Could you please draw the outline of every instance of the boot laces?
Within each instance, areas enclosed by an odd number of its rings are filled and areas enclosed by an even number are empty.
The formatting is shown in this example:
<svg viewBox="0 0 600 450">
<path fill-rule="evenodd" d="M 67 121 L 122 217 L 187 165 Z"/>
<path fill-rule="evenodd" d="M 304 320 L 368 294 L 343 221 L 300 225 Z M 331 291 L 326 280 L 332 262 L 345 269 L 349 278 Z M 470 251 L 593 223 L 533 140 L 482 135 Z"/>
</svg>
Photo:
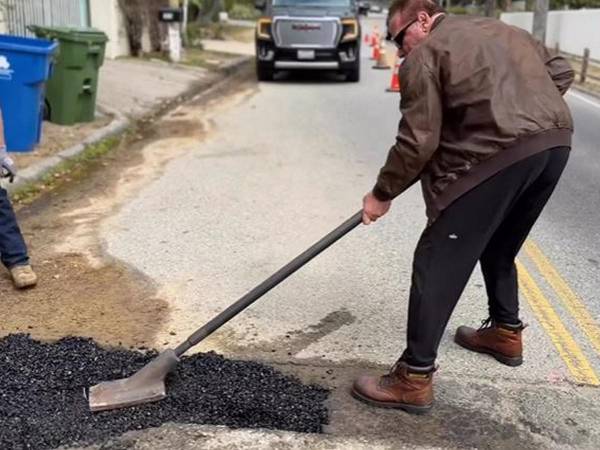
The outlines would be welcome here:
<svg viewBox="0 0 600 450">
<path fill-rule="evenodd" d="M 382 376 L 380 382 L 383 387 L 385 387 L 389 386 L 393 384 L 398 381 L 398 376 L 396 372 L 398 367 L 400 363 L 400 359 L 394 363 L 394 364 L 390 369 L 388 373 Z"/>
<path fill-rule="evenodd" d="M 479 331 L 489 328 L 491 328 L 492 324 L 492 318 L 490 317 L 486 318 L 488 319 L 482 320 L 481 325 L 478 330 Z"/>
</svg>

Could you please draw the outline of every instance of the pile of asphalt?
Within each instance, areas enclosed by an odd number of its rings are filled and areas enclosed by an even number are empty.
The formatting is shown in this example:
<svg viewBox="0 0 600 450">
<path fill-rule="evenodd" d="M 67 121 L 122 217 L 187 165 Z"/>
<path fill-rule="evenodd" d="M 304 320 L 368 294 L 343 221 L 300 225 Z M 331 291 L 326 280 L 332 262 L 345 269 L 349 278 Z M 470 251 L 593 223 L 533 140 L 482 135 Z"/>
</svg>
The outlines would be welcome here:
<svg viewBox="0 0 600 450">
<path fill-rule="evenodd" d="M 195 355 L 183 358 L 177 370 L 167 378 L 168 398 L 159 402 L 121 410 L 90 413 L 84 389 L 99 382 L 130 376 L 157 355 L 152 351 L 143 353 L 121 349 L 102 349 L 90 339 L 66 338 L 54 343 L 42 343 L 31 339 L 26 335 L 18 334 L 0 339 L 0 449 L 49 449 L 64 445 L 103 442 L 108 438 L 127 431 L 159 426 L 166 422 L 224 425 L 231 427 L 265 428 L 303 432 L 320 432 L 327 421 L 327 410 L 324 403 L 329 393 L 324 388 L 306 385 L 267 366 L 254 362 L 229 360 L 213 353 Z"/>
</svg>

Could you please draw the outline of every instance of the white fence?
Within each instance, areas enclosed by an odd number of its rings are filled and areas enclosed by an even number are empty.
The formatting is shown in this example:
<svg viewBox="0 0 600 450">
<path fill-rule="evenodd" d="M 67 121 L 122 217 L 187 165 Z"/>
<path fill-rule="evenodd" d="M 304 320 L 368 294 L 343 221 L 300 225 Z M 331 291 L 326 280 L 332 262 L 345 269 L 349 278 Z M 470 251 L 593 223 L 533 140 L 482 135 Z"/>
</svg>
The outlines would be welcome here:
<svg viewBox="0 0 600 450">
<path fill-rule="evenodd" d="M 4 24 L 7 32 L 11 34 L 24 36 L 30 34 L 27 30 L 27 25 L 58 26 L 88 26 L 88 20 L 87 1 L 75 0 L 1 0 L 0 4 L 3 8 Z"/>
<path fill-rule="evenodd" d="M 581 56 L 585 48 L 590 48 L 590 58 L 600 61 L 600 9 L 589 9 L 587 10 L 557 11 L 550 11 L 548 15 L 546 38 L 546 46 L 552 48 L 558 44 L 561 51 Z M 531 32 L 533 23 L 533 12 L 519 12 L 517 13 L 503 13 L 500 18 L 503 21 Z"/>
</svg>

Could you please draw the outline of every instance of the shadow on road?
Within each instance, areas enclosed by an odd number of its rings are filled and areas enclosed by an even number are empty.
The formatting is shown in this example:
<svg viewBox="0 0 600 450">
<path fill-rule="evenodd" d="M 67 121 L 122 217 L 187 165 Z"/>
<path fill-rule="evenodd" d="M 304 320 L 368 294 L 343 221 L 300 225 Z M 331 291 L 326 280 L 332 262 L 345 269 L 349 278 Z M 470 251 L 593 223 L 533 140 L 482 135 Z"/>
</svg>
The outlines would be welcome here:
<svg viewBox="0 0 600 450">
<path fill-rule="evenodd" d="M 313 71 L 308 70 L 304 71 L 282 71 L 275 74 L 273 82 L 286 84 L 318 84 L 331 83 L 329 84 L 345 83 L 345 76 L 334 71 Z"/>
</svg>

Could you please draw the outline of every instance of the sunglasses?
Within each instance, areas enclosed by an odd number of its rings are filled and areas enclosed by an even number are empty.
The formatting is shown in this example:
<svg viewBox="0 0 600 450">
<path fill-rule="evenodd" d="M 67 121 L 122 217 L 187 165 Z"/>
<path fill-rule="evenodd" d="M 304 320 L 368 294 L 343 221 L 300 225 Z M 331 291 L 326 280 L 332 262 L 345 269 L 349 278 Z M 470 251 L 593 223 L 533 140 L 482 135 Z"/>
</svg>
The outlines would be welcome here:
<svg viewBox="0 0 600 450">
<path fill-rule="evenodd" d="M 411 26 L 419 20 L 415 19 L 409 23 L 399 31 L 396 35 L 392 37 L 388 31 L 388 40 L 391 40 L 399 50 L 402 50 L 404 40 L 406 32 L 410 26 Z"/>
</svg>

